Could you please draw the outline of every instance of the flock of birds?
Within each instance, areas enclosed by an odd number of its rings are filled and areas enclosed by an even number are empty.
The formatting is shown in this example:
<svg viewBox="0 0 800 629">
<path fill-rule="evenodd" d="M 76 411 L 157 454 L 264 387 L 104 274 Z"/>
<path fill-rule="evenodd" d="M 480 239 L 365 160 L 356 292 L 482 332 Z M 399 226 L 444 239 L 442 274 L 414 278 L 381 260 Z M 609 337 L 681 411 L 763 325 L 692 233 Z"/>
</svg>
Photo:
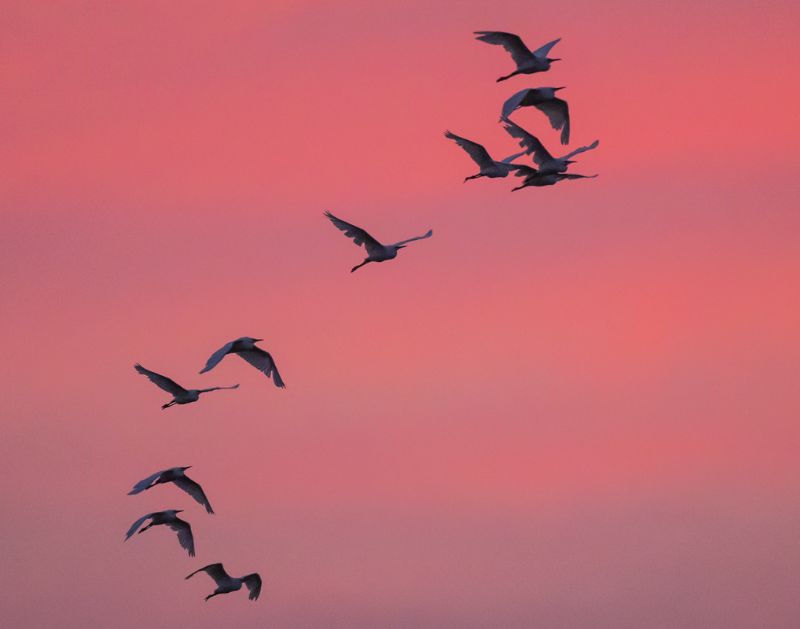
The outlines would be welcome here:
<svg viewBox="0 0 800 629">
<path fill-rule="evenodd" d="M 530 186 L 552 185 L 564 179 L 586 178 L 586 176 L 565 173 L 575 155 L 596 148 L 598 141 L 557 158 L 552 156 L 537 138 L 509 119 L 509 115 L 519 107 L 533 106 L 547 115 L 553 128 L 561 131 L 561 143 L 569 142 L 570 121 L 567 103 L 554 95 L 560 88 L 526 88 L 515 94 L 503 104 L 501 119 L 505 129 L 525 149 L 499 162 L 492 159 L 483 146 L 447 131 L 445 135 L 463 148 L 480 167 L 480 173 L 466 177 L 465 181 L 481 177 L 502 178 L 515 171 L 516 176 L 524 177 L 523 184 L 512 190 Z M 517 75 L 547 71 L 556 59 L 548 58 L 548 53 L 561 39 L 555 40 L 531 52 L 518 36 L 505 32 L 479 31 L 477 39 L 493 45 L 501 45 L 510 53 L 517 66 L 515 71 L 496 80 L 503 81 Z M 200 374 L 211 371 L 228 355 L 236 355 L 271 379 L 277 388 L 286 388 L 272 355 L 256 344 L 264 339 L 241 337 L 222 346 L 210 356 Z M 351 269 L 351 273 L 369 263 L 394 259 L 400 249 L 415 241 L 430 238 L 432 231 L 391 244 L 382 244 L 363 229 L 341 219 L 326 210 L 325 217 L 357 245 L 365 248 L 368 257 Z M 191 557 L 195 557 L 195 543 L 190 523 L 177 516 L 184 510 L 168 509 L 143 515 L 131 525 L 125 536 L 126 540 L 155 526 L 164 525 L 176 533 L 180 545 Z M 215 513 L 201 485 L 187 476 L 186 472 L 191 466 L 161 470 L 136 483 L 128 495 L 139 494 L 161 484 L 171 483 L 188 494 L 210 514 Z M 221 563 L 212 563 L 192 572 L 187 579 L 203 571 L 216 582 L 216 589 L 205 600 L 248 587 L 250 600 L 256 600 L 261 592 L 262 580 L 258 572 L 239 577 L 229 576 Z M 197 402 L 201 394 L 213 391 L 238 388 L 239 384 L 198 389 L 187 389 L 168 377 L 148 369 L 137 363 L 134 369 L 173 397 L 170 401 L 163 404 L 161 409 Z M 514 163 L 515 159 L 527 154 L 539 168 Z"/>
<path fill-rule="evenodd" d="M 504 178 L 513 172 L 515 176 L 524 178 L 522 184 L 511 190 L 515 191 L 527 187 L 539 187 L 553 185 L 563 180 L 593 178 L 598 175 L 581 175 L 566 172 L 576 155 L 596 148 L 599 144 L 598 139 L 589 145 L 578 148 L 561 157 L 555 157 L 549 152 L 538 138 L 511 120 L 509 115 L 523 107 L 534 107 L 546 115 L 553 129 L 561 132 L 560 136 L 561 144 L 568 145 L 570 134 L 570 116 L 567 102 L 555 94 L 564 87 L 539 87 L 522 89 L 506 100 L 502 107 L 500 121 L 509 135 L 519 141 L 519 146 L 524 150 L 500 161 L 494 160 L 483 145 L 446 131 L 445 137 L 457 143 L 479 167 L 479 173 L 465 178 L 464 182 L 481 177 Z M 476 31 L 477 39 L 489 44 L 502 46 L 511 56 L 517 67 L 512 73 L 498 78 L 497 83 L 521 74 L 531 74 L 548 71 L 552 63 L 561 59 L 547 57 L 551 50 L 561 39 L 556 39 L 531 52 L 519 36 L 511 33 L 492 31 Z M 513 161 L 527 154 L 531 156 L 535 167 L 524 164 L 518 164 Z"/>
</svg>

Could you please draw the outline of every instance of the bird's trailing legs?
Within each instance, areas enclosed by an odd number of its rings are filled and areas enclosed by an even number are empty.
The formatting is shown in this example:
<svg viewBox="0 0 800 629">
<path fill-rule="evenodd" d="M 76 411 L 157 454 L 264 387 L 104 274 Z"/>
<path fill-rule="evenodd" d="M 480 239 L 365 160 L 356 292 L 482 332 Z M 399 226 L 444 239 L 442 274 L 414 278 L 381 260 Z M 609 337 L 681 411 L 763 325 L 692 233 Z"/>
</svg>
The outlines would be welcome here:
<svg viewBox="0 0 800 629">
<path fill-rule="evenodd" d="M 356 271 L 359 268 L 365 265 L 370 262 L 372 261 L 368 259 L 365 259 L 363 262 L 355 266 L 351 269 L 351 273 Z"/>
<path fill-rule="evenodd" d="M 515 71 L 510 74 L 505 76 L 502 76 L 497 79 L 496 78 L 496 82 L 500 82 L 511 78 L 521 73 L 518 72 L 520 71 Z"/>
<path fill-rule="evenodd" d="M 174 399 L 173 401 L 170 402 L 165 404 L 161 406 L 162 410 L 163 410 L 170 407 L 176 403 Z"/>
<path fill-rule="evenodd" d="M 478 178 L 483 177 L 483 175 L 479 173 L 480 174 L 472 175 L 474 176 L 469 176 L 464 179 L 464 183 L 465 183 L 470 180 Z"/>
<path fill-rule="evenodd" d="M 209 599 L 221 593 L 222 592 L 216 591 L 215 592 L 207 596 L 206 596 L 204 600 L 207 602 Z"/>
</svg>

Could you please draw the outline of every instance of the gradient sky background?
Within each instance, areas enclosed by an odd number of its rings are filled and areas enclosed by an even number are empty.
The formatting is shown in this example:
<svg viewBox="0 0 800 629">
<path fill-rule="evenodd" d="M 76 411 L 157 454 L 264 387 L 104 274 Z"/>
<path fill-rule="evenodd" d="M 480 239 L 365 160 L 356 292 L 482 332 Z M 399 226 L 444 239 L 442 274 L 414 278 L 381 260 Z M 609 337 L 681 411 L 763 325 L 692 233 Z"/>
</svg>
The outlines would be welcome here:
<svg viewBox="0 0 800 629">
<path fill-rule="evenodd" d="M 0 446 L 0 605 L 6 627 L 385 628 L 793 629 L 800 625 L 800 424 L 800 284 L 797 69 L 800 4 L 786 2 L 381 2 L 343 0 L 335 2 L 4 2 L 0 24 L 0 261 L 3 406 Z M 573 117 L 573 146 L 602 139 L 576 170 L 600 178 L 510 194 L 511 180 L 461 183 L 476 168 L 442 133 L 445 128 L 481 142 L 500 158 L 516 148 L 497 123 L 501 101 L 520 88 L 563 84 Z M 471 40 L 478 28 L 518 31 L 532 47 L 562 35 L 552 72 L 494 83 L 512 64 L 503 51 Z M 347 272 L 364 256 L 322 217 L 326 208 L 390 241 L 434 229 L 434 238 L 404 250 L 395 262 Z M 209 375 L 196 374 L 214 348 L 239 335 L 264 336 L 289 387 L 281 392 L 241 361 L 228 360 Z M 198 556 L 191 560 L 161 527 L 123 544 L 123 532 L 143 512 L 182 507 L 195 530 Z M 258 570 L 266 581 L 261 601 L 251 605 L 241 593 L 202 603 L 214 583 L 182 576 L 215 560 L 237 575 Z M 190 464 L 218 513 L 210 518 L 183 493 L 166 486 L 129 498 L 129 486 L 154 470 Z M 160 411 L 168 397 L 131 370 L 136 360 L 189 386 L 241 383 L 239 391 L 210 394 L 197 404 Z M 527 109 L 515 119 L 559 148 L 542 115 Z"/>
</svg>

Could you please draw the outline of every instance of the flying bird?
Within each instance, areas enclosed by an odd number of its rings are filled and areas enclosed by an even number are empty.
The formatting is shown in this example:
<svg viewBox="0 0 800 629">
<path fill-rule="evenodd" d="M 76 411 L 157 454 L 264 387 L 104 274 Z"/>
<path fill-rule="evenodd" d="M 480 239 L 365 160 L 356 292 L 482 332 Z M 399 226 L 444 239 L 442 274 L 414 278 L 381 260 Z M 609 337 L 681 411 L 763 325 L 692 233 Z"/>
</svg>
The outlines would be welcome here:
<svg viewBox="0 0 800 629">
<path fill-rule="evenodd" d="M 263 373 L 268 377 L 272 377 L 275 386 L 279 388 L 285 388 L 285 384 L 280 375 L 274 360 L 270 353 L 255 345 L 258 342 L 264 340 L 251 337 L 241 337 L 224 345 L 210 356 L 205 366 L 199 373 L 202 374 L 213 369 L 227 354 L 235 354 Z"/>
<path fill-rule="evenodd" d="M 525 154 L 525 151 L 510 156 L 500 161 L 496 161 L 491 157 L 486 149 L 482 145 L 456 135 L 449 131 L 445 131 L 445 137 L 452 140 L 462 148 L 479 167 L 479 173 L 465 178 L 463 182 L 481 177 L 498 178 L 504 178 L 516 167 L 512 164 L 513 160 Z"/>
<path fill-rule="evenodd" d="M 502 108 L 501 121 L 508 120 L 510 114 L 520 107 L 533 106 L 543 112 L 548 118 L 553 129 L 562 131 L 560 139 L 562 144 L 568 144 L 570 131 L 569 111 L 567 102 L 555 96 L 555 92 L 565 88 L 561 87 L 548 87 L 544 88 L 530 88 L 519 91 L 505 101 Z"/>
<path fill-rule="evenodd" d="M 177 517 L 177 513 L 183 512 L 180 510 L 165 510 L 146 514 L 133 523 L 127 532 L 125 537 L 125 541 L 138 531 L 139 534 L 154 526 L 161 525 L 166 525 L 177 533 L 178 540 L 182 548 L 186 550 L 191 557 L 195 556 L 195 551 L 193 535 L 189 523 Z M 139 528 L 149 518 L 151 522 L 139 530 Z"/>
<path fill-rule="evenodd" d="M 563 180 L 568 180 L 586 178 L 594 178 L 598 175 L 585 176 L 587 175 L 564 173 L 543 173 L 531 167 L 520 165 L 516 171 L 515 176 L 524 177 L 523 184 L 512 189 L 513 192 L 529 186 L 538 187 L 553 185 Z"/>
<path fill-rule="evenodd" d="M 149 370 L 137 363 L 134 367 L 137 372 L 145 376 L 152 382 L 162 389 L 173 395 L 174 400 L 161 406 L 162 410 L 167 408 L 175 404 L 186 404 L 196 402 L 202 393 L 225 389 L 235 389 L 239 387 L 239 384 L 231 386 L 213 387 L 205 389 L 186 389 L 179 385 L 170 378 Z"/>
<path fill-rule="evenodd" d="M 381 262 L 395 258 L 399 250 L 407 246 L 407 243 L 431 237 L 433 233 L 431 229 L 424 235 L 411 238 L 389 245 L 383 245 L 370 235 L 364 230 L 358 227 L 338 218 L 328 211 L 325 211 L 325 216 L 332 222 L 334 226 L 340 230 L 358 246 L 364 245 L 368 255 L 363 262 L 353 267 L 351 273 L 370 262 Z"/>
<path fill-rule="evenodd" d="M 230 593 L 240 590 L 243 584 L 249 589 L 249 600 L 257 600 L 260 594 L 262 585 L 262 579 L 258 573 L 252 573 L 239 578 L 228 575 L 221 563 L 215 563 L 206 566 L 195 571 L 184 578 L 187 580 L 199 572 L 204 571 L 216 582 L 217 587 L 213 593 L 205 597 L 205 602 L 217 595 Z"/>
<path fill-rule="evenodd" d="M 206 509 L 209 514 L 214 514 L 213 510 L 201 486 L 196 482 L 185 475 L 185 471 L 192 466 L 176 467 L 160 471 L 136 483 L 128 495 L 134 495 L 147 490 L 157 485 L 171 482 L 187 493 Z"/>
<path fill-rule="evenodd" d="M 518 68 L 509 75 L 499 77 L 495 82 L 501 82 L 519 74 L 531 74 L 549 70 L 551 63 L 561 59 L 547 57 L 551 49 L 559 42 L 561 38 L 552 41 L 531 52 L 519 36 L 511 33 L 488 31 L 479 31 L 474 33 L 477 39 L 489 44 L 502 46 L 511 56 Z"/>
<path fill-rule="evenodd" d="M 542 144 L 537 137 L 533 135 L 509 119 L 503 121 L 505 130 L 513 137 L 519 139 L 519 145 L 524 148 L 526 153 L 532 155 L 533 162 L 537 164 L 539 173 L 544 174 L 565 172 L 570 164 L 575 162 L 569 158 L 581 153 L 594 149 L 599 145 L 599 140 L 595 140 L 592 144 L 578 148 L 559 158 L 553 157 Z"/>
</svg>

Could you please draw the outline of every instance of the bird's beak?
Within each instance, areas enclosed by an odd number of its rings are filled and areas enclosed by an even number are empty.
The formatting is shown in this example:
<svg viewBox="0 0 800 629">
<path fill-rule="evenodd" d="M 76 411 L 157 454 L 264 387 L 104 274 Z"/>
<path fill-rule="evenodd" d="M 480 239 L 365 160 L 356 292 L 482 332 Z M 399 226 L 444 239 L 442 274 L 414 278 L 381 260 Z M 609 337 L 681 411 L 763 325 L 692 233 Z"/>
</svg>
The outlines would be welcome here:
<svg viewBox="0 0 800 629">
<path fill-rule="evenodd" d="M 265 339 L 254 339 L 254 342 L 260 342 L 264 340 Z"/>
<path fill-rule="evenodd" d="M 401 245 L 397 246 L 397 249 L 401 249 L 406 247 L 408 245 Z"/>
<path fill-rule="evenodd" d="M 181 469 L 185 470 L 189 469 L 193 466 L 186 466 Z"/>
<path fill-rule="evenodd" d="M 552 89 L 554 90 L 552 91 L 556 91 L 564 89 L 566 87 L 557 87 Z"/>
<path fill-rule="evenodd" d="M 576 162 L 576 160 L 566 160 L 565 163 L 567 164 L 571 164 Z"/>
<path fill-rule="evenodd" d="M 551 62 L 551 63 L 556 61 L 560 61 L 562 59 L 560 58 L 552 58 L 548 60 Z"/>
<path fill-rule="evenodd" d="M 183 510 L 175 510 L 176 513 L 179 513 L 185 511 Z"/>
</svg>

